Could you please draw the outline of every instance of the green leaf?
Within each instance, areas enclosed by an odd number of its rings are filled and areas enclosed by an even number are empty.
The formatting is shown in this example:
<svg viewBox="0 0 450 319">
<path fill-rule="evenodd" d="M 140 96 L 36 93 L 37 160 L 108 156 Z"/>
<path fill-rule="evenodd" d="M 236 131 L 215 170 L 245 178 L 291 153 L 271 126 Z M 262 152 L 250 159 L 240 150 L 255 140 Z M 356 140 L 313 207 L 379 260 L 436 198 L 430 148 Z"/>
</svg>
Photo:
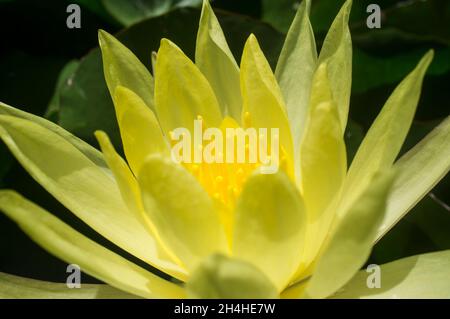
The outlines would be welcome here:
<svg viewBox="0 0 450 319">
<path fill-rule="evenodd" d="M 387 197 L 393 180 L 393 176 L 392 172 L 380 172 L 373 176 L 369 184 L 353 202 L 346 212 L 335 223 L 335 227 L 318 258 L 317 264 L 305 292 L 307 297 L 318 298 L 323 298 L 328 297 L 350 280 L 365 262 L 369 256 L 377 230 L 379 224 L 384 216 Z"/>
<path fill-rule="evenodd" d="M 413 207 L 447 174 L 450 169 L 450 115 L 445 120 L 399 160 L 394 166 L 397 173 L 397 178 L 395 182 L 391 193 L 388 198 L 386 214 L 378 231 L 377 240 L 380 238 L 408 212 Z"/>
<path fill-rule="evenodd" d="M 370 182 L 370 178 L 374 172 L 382 169 L 389 169 L 396 158 L 410 128 L 421 92 L 422 82 L 426 71 L 433 57 L 433 52 L 431 51 L 422 58 L 418 65 L 398 86 L 394 91 L 385 104 L 382 110 L 370 128 L 358 150 L 352 162 L 345 182 L 340 206 L 342 211 L 345 211 L 345 207 L 352 202 L 360 190 L 364 188 Z"/>
<path fill-rule="evenodd" d="M 279 0 L 275 1 L 271 0 L 262 0 L 262 20 L 263 20 L 273 25 L 274 27 L 282 32 L 287 32 L 290 26 L 290 22 L 295 18 L 298 0 Z M 303 0 L 302 5 L 307 1 Z"/>
<path fill-rule="evenodd" d="M 344 135 L 345 144 L 346 148 L 347 156 L 347 163 L 351 163 L 364 137 L 364 131 L 362 126 L 358 123 L 350 119 L 349 119 Z"/>
<path fill-rule="evenodd" d="M 195 7 L 200 6 L 202 0 L 101 0 L 101 2 L 108 12 L 123 25 L 127 26 L 148 18 L 155 17 L 166 13 L 175 8 L 186 7 Z"/>
<path fill-rule="evenodd" d="M 316 69 L 317 57 L 317 53 L 314 35 L 309 19 L 310 1 L 304 0 L 300 6 L 289 30 L 278 61 L 275 74 L 285 101 L 288 119 L 290 124 L 293 138 L 295 162 L 299 162 L 300 158 L 300 148 L 301 140 L 306 124 L 312 81 L 314 73 Z"/>
<path fill-rule="evenodd" d="M 4 188 L 4 181 L 3 179 L 7 174 L 13 165 L 13 158 L 8 150 L 4 145 L 0 145 L 0 156 L 1 160 L 0 171 L 0 188 Z"/>
<path fill-rule="evenodd" d="M 69 289 L 65 283 L 57 283 L 31 279 L 12 275 L 0 272 L 0 299 L 85 299 L 131 299 L 140 298 L 135 295 L 129 294 L 125 292 L 104 284 L 82 284 L 81 288 Z"/>
<path fill-rule="evenodd" d="M 424 50 L 421 48 L 411 50 L 387 57 L 381 57 L 356 48 L 354 51 L 354 57 L 353 80 L 352 93 L 362 93 L 374 88 L 386 85 L 391 85 L 403 79 L 416 64 L 416 61 L 420 59 L 423 55 Z M 428 70 L 427 75 L 433 75 L 438 76 L 447 73 L 450 69 L 450 48 L 441 48 L 436 50 L 435 57 Z"/>
<path fill-rule="evenodd" d="M 45 114 L 45 118 L 52 120 L 52 121 L 56 123 L 60 107 L 60 90 L 63 84 L 68 81 L 71 81 L 71 77 L 72 77 L 80 62 L 76 60 L 70 60 L 64 67 L 59 74 L 54 94 L 50 101 Z"/>
<path fill-rule="evenodd" d="M 90 11 L 107 22 L 113 24 L 117 24 L 117 22 L 113 19 L 109 13 L 105 8 L 102 2 L 103 1 L 82 0 L 77 0 L 76 3 L 80 5 L 82 10 L 86 9 Z"/>
<path fill-rule="evenodd" d="M 372 263 L 381 264 L 393 261 L 404 257 L 433 251 L 450 249 L 450 234 L 447 229 L 450 229 L 450 217 L 449 210 L 442 206 L 429 196 L 425 197 L 403 218 L 388 232 L 376 243 L 368 263 Z"/>
<path fill-rule="evenodd" d="M 202 263 L 193 273 L 186 286 L 188 297 L 192 298 L 213 299 L 270 299 L 277 298 L 278 294 L 276 289 L 263 273 L 254 266 L 246 262 L 219 255 L 212 255 L 202 262 Z"/>
<path fill-rule="evenodd" d="M 389 298 L 402 299 L 407 299 L 411 298 L 418 299 L 427 298 L 446 299 L 450 298 L 450 265 L 450 250 L 442 251 L 414 256 L 398 260 L 381 266 L 380 272 L 381 276 L 381 288 L 368 289 L 367 284 L 367 279 L 370 274 L 364 270 L 357 273 L 350 282 L 334 295 L 333 298 L 376 298 L 385 299 Z"/>
<path fill-rule="evenodd" d="M 79 265 L 82 271 L 99 279 L 117 288 L 136 295 L 149 298 L 174 298 L 183 296 L 182 288 L 151 273 L 139 267 L 91 240 L 74 230 L 46 211 L 12 191 L 0 191 L 0 210 L 17 223 L 27 235 L 49 252 L 67 262 Z"/>
</svg>

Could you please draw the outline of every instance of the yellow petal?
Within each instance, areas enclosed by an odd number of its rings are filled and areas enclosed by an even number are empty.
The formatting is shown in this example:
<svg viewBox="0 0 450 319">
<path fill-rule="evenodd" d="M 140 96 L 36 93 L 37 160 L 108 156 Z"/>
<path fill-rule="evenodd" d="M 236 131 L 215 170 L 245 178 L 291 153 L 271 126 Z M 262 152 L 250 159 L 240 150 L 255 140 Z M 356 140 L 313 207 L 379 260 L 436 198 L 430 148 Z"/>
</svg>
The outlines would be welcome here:
<svg viewBox="0 0 450 319">
<path fill-rule="evenodd" d="M 170 257 L 170 252 L 160 237 L 156 229 L 146 215 L 142 203 L 140 189 L 137 181 L 125 162 L 116 152 L 107 135 L 104 132 L 98 131 L 95 134 L 103 152 L 106 160 L 113 173 L 121 193 L 124 203 L 126 203 L 130 213 L 134 214 L 139 221 L 145 226 L 155 240 L 155 245 L 157 250 L 155 254 L 162 261 L 157 265 L 173 276 L 181 280 L 186 280 L 186 270 L 176 264 L 176 258 Z"/>
<path fill-rule="evenodd" d="M 125 154 L 128 162 L 135 175 L 138 173 L 141 166 L 148 155 L 158 153 L 169 154 L 169 147 L 168 142 L 163 135 L 158 122 L 153 112 L 145 104 L 141 98 L 132 91 L 121 86 L 117 86 L 114 96 L 114 102 Z"/>
<path fill-rule="evenodd" d="M 175 163 L 169 158 L 156 155 L 152 155 L 147 159 L 138 176 L 143 201 L 146 212 L 158 231 L 162 239 L 173 253 L 188 270 L 194 269 L 200 260 L 213 253 L 224 252 L 228 250 L 224 229 L 220 222 L 218 213 L 214 209 L 213 201 L 193 176 L 184 168 L 180 165 Z"/>
<path fill-rule="evenodd" d="M 295 155 L 295 163 L 300 162 L 300 149 L 301 139 L 305 129 L 310 99 L 310 94 L 313 76 L 316 69 L 317 57 L 316 45 L 313 30 L 309 18 L 310 4 L 310 0 L 304 0 L 301 4 L 291 25 L 289 30 L 278 61 L 275 74 L 280 86 L 286 104 L 286 108 L 293 139 Z"/>
<path fill-rule="evenodd" d="M 0 102 L 0 115 L 8 115 L 28 120 L 35 123 L 40 125 L 56 134 L 60 136 L 75 147 L 84 155 L 90 160 L 98 166 L 107 170 L 107 165 L 104 159 L 102 154 L 95 148 L 90 145 L 54 123 L 44 118 L 35 115 L 10 106 Z"/>
<path fill-rule="evenodd" d="M 335 292 L 354 276 L 366 261 L 369 256 L 380 223 L 385 213 L 387 196 L 388 196 L 393 180 L 393 175 L 391 170 L 390 172 L 378 173 L 372 178 L 371 182 L 360 194 L 348 209 L 340 220 L 336 221 L 334 229 L 328 239 L 318 260 L 313 274 L 308 283 L 305 295 L 312 298 L 324 298 L 329 296 Z"/>
<path fill-rule="evenodd" d="M 299 299 L 303 297 L 304 295 L 305 289 L 307 288 L 308 280 L 304 280 L 285 289 L 281 294 L 281 298 L 284 299 Z"/>
<path fill-rule="evenodd" d="M 332 298 L 344 299 L 348 298 L 401 299 L 450 299 L 450 269 L 450 250 L 436 252 L 418 255 L 394 261 L 380 266 L 381 280 L 382 285 L 380 289 L 372 289 L 367 287 L 367 280 L 370 275 L 365 269 L 358 272 L 346 286 L 336 294 Z"/>
<path fill-rule="evenodd" d="M 347 0 L 342 7 L 332 24 L 325 38 L 319 57 L 318 64 L 328 63 L 328 75 L 330 82 L 333 97 L 339 109 L 339 115 L 341 123 L 341 127 L 345 129 L 347 121 L 350 100 L 352 77 L 352 44 L 350 32 L 348 25 L 349 18 L 352 5 L 352 0 Z"/>
<path fill-rule="evenodd" d="M 450 170 L 450 115 L 445 120 L 399 160 L 394 166 L 397 176 L 388 199 L 386 214 L 380 226 L 376 240 L 378 240 L 388 231 L 434 187 Z"/>
<path fill-rule="evenodd" d="M 304 258 L 307 263 L 314 257 L 326 235 L 335 212 L 329 208 L 334 198 L 338 196 L 347 171 L 345 145 L 337 107 L 333 100 L 327 75 L 327 64 L 321 64 L 314 77 L 309 110 L 307 125 L 301 147 L 301 183 L 305 204 L 308 214 L 307 247 Z"/>
<path fill-rule="evenodd" d="M 209 0 L 204 0 L 202 10 L 197 37 L 196 45 L 195 60 L 196 64 L 200 70 L 206 77 L 213 88 L 223 114 L 233 117 L 235 120 L 240 121 L 242 106 L 242 101 L 240 89 L 239 70 L 238 66 L 229 48 L 222 30 L 218 21 L 209 3 Z"/>
<path fill-rule="evenodd" d="M 0 272 L 0 299 L 134 299 L 140 297 L 125 292 L 104 284 L 82 284 L 80 288 L 69 290 L 66 283 L 57 283 L 31 279 L 12 275 Z"/>
<path fill-rule="evenodd" d="M 150 108 L 154 109 L 154 100 L 153 95 L 154 91 L 153 78 L 148 70 L 133 53 L 113 36 L 103 30 L 99 30 L 98 34 L 100 47 L 102 52 L 103 66 L 105 78 L 110 94 L 113 98 L 117 86 L 123 86 L 135 92 L 144 102 Z"/>
<path fill-rule="evenodd" d="M 0 114 L 0 137 L 31 176 L 59 201 L 78 217 L 100 234 L 131 254 L 164 271 L 167 261 L 159 259 L 155 241 L 141 222 L 134 214 L 128 213 L 128 209 L 123 201 L 118 187 L 111 174 L 96 165 L 75 147 L 59 135 L 37 124 L 24 119 Z"/>
<path fill-rule="evenodd" d="M 235 213 L 235 221 L 232 248 L 232 255 L 253 264 L 267 276 L 280 291 L 286 286 L 299 265 L 303 248 L 306 225 L 306 216 L 302 199 L 296 187 L 284 173 L 280 171 L 274 174 L 262 174 L 257 172 L 248 179 L 238 200 Z"/>
<path fill-rule="evenodd" d="M 274 299 L 279 297 L 276 289 L 266 276 L 258 269 L 252 265 L 243 261 L 216 254 L 209 257 L 201 263 L 199 267 L 195 269 L 186 286 L 187 293 L 189 298 L 216 299 Z"/>
<path fill-rule="evenodd" d="M 241 62 L 241 88 L 243 99 L 244 125 L 256 128 L 278 128 L 280 136 L 280 144 L 284 149 L 292 161 L 293 157 L 293 147 L 290 129 L 286 113 L 286 109 L 280 89 L 265 57 L 253 33 L 248 39 L 245 45 Z"/>
<path fill-rule="evenodd" d="M 413 119 L 416 107 L 419 100 L 423 78 L 433 58 L 433 52 L 429 51 L 422 59 L 417 66 L 397 87 L 389 98 L 364 138 L 351 164 L 345 183 L 340 206 L 342 211 L 346 211 L 346 206 L 354 200 L 360 190 L 365 188 L 370 181 L 371 176 L 377 171 L 381 169 L 389 169 L 392 165 L 398 154 L 405 139 Z"/>
<path fill-rule="evenodd" d="M 204 124 L 208 127 L 219 127 L 222 119 L 221 112 L 217 100 L 211 87 L 206 78 L 186 55 L 173 43 L 167 39 L 163 39 L 160 46 L 156 63 L 155 86 L 155 99 L 157 115 L 161 125 L 166 135 L 171 131 L 178 127 L 186 128 L 193 132 L 194 120 L 201 116 Z"/>
<path fill-rule="evenodd" d="M 48 251 L 68 263 L 73 263 L 79 265 L 82 271 L 114 287 L 139 296 L 150 298 L 183 298 L 184 294 L 182 288 L 151 273 L 139 267 L 100 245 L 94 242 L 65 224 L 44 210 L 12 191 L 0 191 L 0 210 L 17 223 L 31 238 Z"/>
</svg>

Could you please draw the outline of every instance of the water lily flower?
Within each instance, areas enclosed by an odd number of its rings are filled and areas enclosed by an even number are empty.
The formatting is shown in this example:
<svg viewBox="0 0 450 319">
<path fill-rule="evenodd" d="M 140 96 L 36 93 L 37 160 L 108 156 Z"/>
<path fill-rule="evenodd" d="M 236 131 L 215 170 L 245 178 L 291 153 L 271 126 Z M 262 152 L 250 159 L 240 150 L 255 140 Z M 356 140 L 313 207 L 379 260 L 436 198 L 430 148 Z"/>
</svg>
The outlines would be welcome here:
<svg viewBox="0 0 450 319">
<path fill-rule="evenodd" d="M 364 138 L 351 164 L 347 163 L 344 135 L 348 115 L 351 85 L 352 47 L 348 24 L 351 1 L 345 3 L 332 25 L 318 56 L 309 17 L 310 1 L 303 1 L 290 28 L 275 71 L 271 69 L 254 35 L 248 37 L 238 67 L 209 3 L 204 0 L 200 21 L 194 63 L 171 40 L 163 39 L 153 59 L 153 77 L 133 53 L 105 31 L 98 32 L 106 82 L 113 99 L 126 159 L 117 153 L 104 132 L 96 132 L 101 152 L 49 121 L 4 104 L 0 104 L 0 137 L 34 179 L 67 208 L 98 233 L 124 250 L 167 275 L 162 277 L 89 239 L 43 209 L 11 190 L 0 190 L 0 210 L 17 223 L 34 241 L 62 260 L 79 265 L 83 271 L 108 285 L 84 285 L 82 289 L 68 289 L 61 285 L 24 279 L 5 274 L 0 275 L 0 297 L 115 297 L 136 296 L 148 298 L 236 298 L 411 297 L 450 297 L 450 250 L 403 259 L 381 266 L 382 290 L 366 287 L 367 272 L 361 270 L 374 244 L 406 214 L 450 169 L 450 116 L 397 161 L 398 154 L 413 120 L 424 76 L 433 56 L 431 50 L 394 90 Z M 174 162 L 170 155 L 171 132 L 178 127 L 192 128 L 193 121 L 200 118 L 206 127 L 278 128 L 282 159 L 279 170 L 273 174 L 263 174 L 258 165 L 207 163 L 196 165 Z"/>
</svg>

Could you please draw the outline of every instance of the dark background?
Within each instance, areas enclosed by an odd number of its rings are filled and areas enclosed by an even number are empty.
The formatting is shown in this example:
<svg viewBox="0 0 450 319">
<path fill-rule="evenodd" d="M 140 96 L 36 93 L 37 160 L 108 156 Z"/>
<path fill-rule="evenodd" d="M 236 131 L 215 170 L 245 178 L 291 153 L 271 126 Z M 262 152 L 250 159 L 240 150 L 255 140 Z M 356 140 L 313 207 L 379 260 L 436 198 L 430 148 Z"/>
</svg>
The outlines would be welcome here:
<svg viewBox="0 0 450 319">
<path fill-rule="evenodd" d="M 97 30 L 101 28 L 117 35 L 146 65 L 150 67 L 150 51 L 157 50 L 161 37 L 169 37 L 192 58 L 199 15 L 198 0 L 120 0 L 48 1 L 0 0 L 0 101 L 50 119 L 94 145 L 93 133 L 97 128 L 107 131 L 119 149 L 120 143 L 112 105 L 104 83 L 100 56 L 97 47 Z M 349 125 L 346 136 L 350 159 L 369 126 L 396 85 L 409 72 L 428 49 L 435 48 L 436 57 L 425 78 L 423 92 L 413 126 L 402 151 L 404 153 L 450 113 L 450 0 L 409 1 L 365 0 L 354 0 L 350 24 L 354 44 L 353 83 Z M 450 181 L 447 177 L 375 246 L 369 262 L 379 264 L 419 253 L 450 249 Z M 251 32 L 255 33 L 272 66 L 276 63 L 286 32 L 294 15 L 297 1 L 287 0 L 216 0 L 212 2 L 237 61 L 246 39 Z M 15 224 L 0 214 L 0 271 L 35 278 L 56 281 L 66 281 L 66 264 L 51 256 L 27 238 Z M 98 235 L 56 201 L 25 172 L 4 146 L 0 143 L 0 188 L 12 188 L 45 208 L 90 237 L 134 261 L 139 262 Z M 334 17 L 343 1 L 313 0 L 311 18 L 319 48 Z M 367 17 L 366 8 L 369 3 L 378 3 L 382 9 L 382 29 L 369 30 L 365 23 Z M 68 29 L 66 8 L 71 2 L 81 5 L 81 29 Z M 179 8 L 184 2 L 196 6 Z M 96 281 L 85 275 L 83 282 Z M 89 99 L 80 99 L 80 92 Z"/>
</svg>

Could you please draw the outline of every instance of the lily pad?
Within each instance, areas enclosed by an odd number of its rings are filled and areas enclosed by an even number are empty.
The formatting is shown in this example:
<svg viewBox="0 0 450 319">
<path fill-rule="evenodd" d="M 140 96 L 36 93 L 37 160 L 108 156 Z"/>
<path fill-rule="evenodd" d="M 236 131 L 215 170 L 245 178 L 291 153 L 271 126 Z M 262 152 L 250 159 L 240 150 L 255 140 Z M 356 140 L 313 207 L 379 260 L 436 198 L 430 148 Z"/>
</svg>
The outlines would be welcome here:
<svg viewBox="0 0 450 319">
<path fill-rule="evenodd" d="M 174 9 L 184 7 L 200 7 L 202 0 L 102 0 L 101 2 L 108 12 L 119 22 L 126 26 L 136 23 L 145 19 L 162 15 Z"/>
</svg>

